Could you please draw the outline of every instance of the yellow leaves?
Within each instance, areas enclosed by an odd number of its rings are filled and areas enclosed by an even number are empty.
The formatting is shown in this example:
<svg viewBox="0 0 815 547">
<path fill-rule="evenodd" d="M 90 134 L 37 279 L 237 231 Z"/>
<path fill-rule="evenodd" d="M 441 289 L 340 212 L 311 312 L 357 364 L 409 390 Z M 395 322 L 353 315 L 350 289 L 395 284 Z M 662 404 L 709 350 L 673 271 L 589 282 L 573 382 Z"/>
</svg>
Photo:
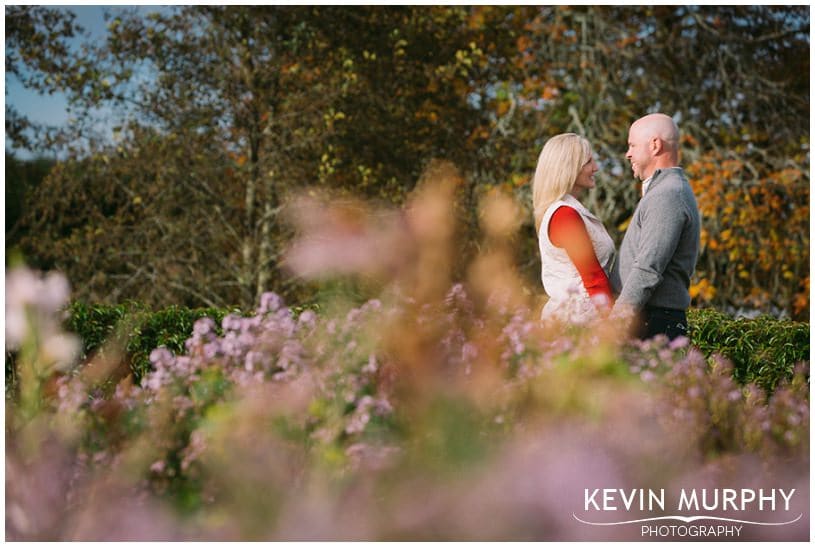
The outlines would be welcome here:
<svg viewBox="0 0 815 547">
<path fill-rule="evenodd" d="M 456 64 L 459 69 L 459 73 L 463 76 L 467 76 L 468 72 L 477 62 L 478 66 L 483 66 L 486 62 L 483 52 L 474 41 L 468 44 L 470 50 L 457 50 L 455 56 L 456 60 Z"/>
<path fill-rule="evenodd" d="M 455 55 L 457 62 L 468 67 L 471 67 L 473 63 L 472 58 L 469 56 L 467 51 L 463 50 L 458 50 Z"/>
<path fill-rule="evenodd" d="M 468 28 L 472 30 L 479 30 L 483 28 L 485 20 L 484 13 L 484 9 L 481 5 L 477 7 L 473 8 L 468 21 Z"/>
<path fill-rule="evenodd" d="M 626 230 L 628 227 L 633 217 L 633 216 L 627 219 L 618 225 L 617 229 L 622 232 Z"/>
<path fill-rule="evenodd" d="M 132 200 L 133 205 L 138 205 L 142 204 L 142 198 L 139 196 L 137 195 L 133 197 Z"/>
<path fill-rule="evenodd" d="M 468 137 L 467 142 L 472 143 L 480 139 L 487 139 L 490 135 L 490 131 L 487 127 L 483 126 L 479 126 L 474 128 Z"/>
<path fill-rule="evenodd" d="M 405 50 L 404 48 L 408 45 L 407 41 L 403 39 L 399 39 L 393 46 L 394 50 L 394 56 L 398 57 L 405 55 Z"/>
<path fill-rule="evenodd" d="M 326 128 L 330 130 L 334 129 L 334 122 L 344 120 L 347 116 L 341 111 L 336 111 L 332 108 L 329 108 L 328 111 L 323 114 L 323 118 Z"/>
<path fill-rule="evenodd" d="M 741 255 L 741 254 L 740 250 L 736 248 L 731 250 L 728 256 L 730 261 L 735 261 L 739 259 Z"/>
<path fill-rule="evenodd" d="M 497 102 L 496 107 L 496 113 L 499 117 L 505 115 L 509 110 L 512 103 L 508 100 L 502 100 Z"/>
<path fill-rule="evenodd" d="M 333 145 L 329 145 L 326 151 L 322 154 L 319 169 L 319 176 L 321 180 L 325 180 L 329 176 L 334 174 L 337 166 L 340 162 L 339 158 L 336 157 Z"/>
<path fill-rule="evenodd" d="M 705 277 L 697 283 L 690 285 L 689 292 L 692 299 L 698 299 L 707 302 L 712 301 L 716 295 L 716 289 Z"/>
</svg>

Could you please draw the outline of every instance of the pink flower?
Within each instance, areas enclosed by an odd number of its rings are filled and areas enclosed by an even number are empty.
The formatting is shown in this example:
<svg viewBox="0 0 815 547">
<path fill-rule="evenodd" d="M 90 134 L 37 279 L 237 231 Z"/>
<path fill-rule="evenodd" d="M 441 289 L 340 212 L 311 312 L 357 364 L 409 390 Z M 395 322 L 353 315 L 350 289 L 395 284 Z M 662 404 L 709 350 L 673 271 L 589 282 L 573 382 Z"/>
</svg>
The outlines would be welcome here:
<svg viewBox="0 0 815 547">
<path fill-rule="evenodd" d="M 257 310 L 257 314 L 264 314 L 277 311 L 283 307 L 283 300 L 280 296 L 273 292 L 266 292 L 261 295 L 260 304 Z"/>
<path fill-rule="evenodd" d="M 193 330 L 193 334 L 202 337 L 214 332 L 215 327 L 215 323 L 210 317 L 204 317 L 199 319 L 194 323 Z"/>
<path fill-rule="evenodd" d="M 166 463 L 162 460 L 159 460 L 150 465 L 150 471 L 156 473 L 162 473 L 166 467 Z"/>
</svg>

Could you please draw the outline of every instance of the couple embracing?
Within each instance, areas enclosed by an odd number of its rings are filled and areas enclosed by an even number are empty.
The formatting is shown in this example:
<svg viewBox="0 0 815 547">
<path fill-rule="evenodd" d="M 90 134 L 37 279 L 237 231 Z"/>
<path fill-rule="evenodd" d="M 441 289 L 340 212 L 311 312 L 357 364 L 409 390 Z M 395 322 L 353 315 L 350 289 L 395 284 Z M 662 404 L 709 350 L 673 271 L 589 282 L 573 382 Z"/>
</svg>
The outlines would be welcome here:
<svg viewBox="0 0 815 547">
<path fill-rule="evenodd" d="M 631 219 L 618 254 L 602 222 L 580 202 L 581 195 L 595 186 L 594 175 L 598 170 L 590 144 L 585 138 L 569 133 L 555 136 L 547 141 L 540 155 L 533 182 L 533 206 L 542 264 L 542 282 L 549 299 L 542 311 L 542 318 L 581 324 L 597 319 L 621 322 L 629 328 L 631 334 L 644 339 L 663 333 L 671 339 L 687 335 L 686 311 L 690 303 L 689 286 L 699 253 L 700 218 L 695 197 L 682 168 L 678 166 L 679 129 L 673 119 L 663 114 L 650 114 L 634 122 L 629 129 L 627 158 L 637 179 L 642 181 L 642 194 Z"/>
</svg>

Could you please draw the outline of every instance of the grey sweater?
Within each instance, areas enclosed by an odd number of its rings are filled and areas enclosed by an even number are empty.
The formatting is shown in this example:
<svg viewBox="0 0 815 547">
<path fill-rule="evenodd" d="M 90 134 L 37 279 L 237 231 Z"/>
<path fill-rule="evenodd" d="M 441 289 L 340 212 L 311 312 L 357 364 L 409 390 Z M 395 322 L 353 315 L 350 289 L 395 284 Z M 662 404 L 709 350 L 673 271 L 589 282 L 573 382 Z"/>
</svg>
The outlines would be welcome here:
<svg viewBox="0 0 815 547">
<path fill-rule="evenodd" d="M 637 205 L 623 240 L 612 278 L 622 283 L 622 289 L 615 305 L 615 312 L 623 305 L 639 309 L 649 306 L 686 310 L 690 303 L 689 287 L 691 276 L 695 270 L 700 244 L 700 217 L 695 197 L 682 169 L 678 167 L 656 170 L 645 194 Z"/>
</svg>

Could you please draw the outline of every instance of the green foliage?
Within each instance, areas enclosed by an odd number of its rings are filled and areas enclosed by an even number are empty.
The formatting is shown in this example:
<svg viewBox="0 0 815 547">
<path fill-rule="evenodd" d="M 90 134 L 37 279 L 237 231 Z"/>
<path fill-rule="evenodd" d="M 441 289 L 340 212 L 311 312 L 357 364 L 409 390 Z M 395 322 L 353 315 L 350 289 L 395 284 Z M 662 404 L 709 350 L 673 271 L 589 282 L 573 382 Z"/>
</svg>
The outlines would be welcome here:
<svg viewBox="0 0 815 547">
<path fill-rule="evenodd" d="M 103 305 L 89 305 L 82 302 L 75 302 L 68 310 L 68 318 L 65 325 L 67 329 L 77 333 L 83 340 L 83 360 L 86 360 L 96 352 L 103 349 L 105 342 L 110 341 L 121 344 L 135 382 L 139 382 L 143 376 L 151 367 L 149 357 L 152 350 L 163 345 L 177 355 L 185 352 L 184 341 L 191 336 L 195 321 L 203 317 L 209 317 L 214 320 L 220 335 L 220 324 L 224 316 L 230 313 L 239 313 L 238 310 L 207 308 L 192 309 L 175 306 L 154 312 L 135 302 L 113 306 Z"/>
<path fill-rule="evenodd" d="M 773 392 L 781 379 L 792 377 L 795 364 L 809 360 L 810 345 L 809 341 L 810 331 L 809 324 L 776 319 L 766 314 L 754 319 L 734 318 L 713 309 L 689 310 L 688 319 L 692 343 L 708 356 L 719 354 L 734 362 L 734 379 L 743 384 L 753 382 L 769 392 Z"/>
<path fill-rule="evenodd" d="M 792 377 L 795 364 L 809 360 L 809 324 L 776 319 L 766 315 L 753 319 L 737 319 L 712 309 L 689 310 L 688 318 L 692 343 L 709 357 L 717 353 L 734 363 L 734 378 L 741 384 L 754 383 L 772 393 L 782 379 Z M 125 349 L 129 365 L 137 382 L 150 370 L 149 354 L 152 350 L 163 345 L 177 355 L 185 352 L 184 341 L 191 336 L 194 322 L 203 317 L 210 317 L 215 321 L 219 335 L 221 320 L 229 313 L 242 314 L 236 309 L 199 308 L 193 309 L 176 306 L 153 312 L 135 302 L 113 306 L 88 304 L 76 302 L 69 308 L 66 328 L 77 333 L 84 341 L 84 360 L 103 348 L 105 341 L 118 339 Z M 301 309 L 295 308 L 293 313 L 298 314 Z"/>
</svg>

